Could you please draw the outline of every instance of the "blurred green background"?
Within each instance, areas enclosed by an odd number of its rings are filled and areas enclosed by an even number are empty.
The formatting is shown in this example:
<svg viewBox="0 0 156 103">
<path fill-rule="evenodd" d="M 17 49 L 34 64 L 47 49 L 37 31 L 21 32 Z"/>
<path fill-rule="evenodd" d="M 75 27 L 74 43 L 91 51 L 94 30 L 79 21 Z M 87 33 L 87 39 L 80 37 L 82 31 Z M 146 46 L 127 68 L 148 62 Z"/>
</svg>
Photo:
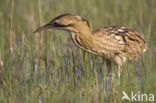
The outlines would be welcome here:
<svg viewBox="0 0 156 103">
<path fill-rule="evenodd" d="M 121 100 L 122 96 L 122 91 L 124 91 L 130 95 L 131 91 L 138 93 L 138 91 L 145 94 L 156 94 L 156 75 L 155 77 L 156 71 L 156 0 L 59 0 L 1 0 L 0 3 L 0 103 L 99 103 L 127 103 L 131 101 Z M 137 63 L 128 61 L 124 66 L 120 83 L 118 86 L 115 66 L 113 66 L 113 71 L 115 75 L 113 78 L 111 86 L 108 82 L 106 77 L 107 69 L 105 63 L 101 69 L 99 66 L 102 62 L 101 58 L 83 51 L 74 45 L 68 32 L 47 30 L 39 34 L 33 34 L 32 32 L 38 27 L 48 22 L 57 16 L 65 13 L 77 14 L 87 19 L 94 30 L 101 27 L 113 25 L 125 26 L 133 28 L 142 34 L 147 42 L 149 43 L 149 48 L 142 58 L 137 61 Z"/>
</svg>

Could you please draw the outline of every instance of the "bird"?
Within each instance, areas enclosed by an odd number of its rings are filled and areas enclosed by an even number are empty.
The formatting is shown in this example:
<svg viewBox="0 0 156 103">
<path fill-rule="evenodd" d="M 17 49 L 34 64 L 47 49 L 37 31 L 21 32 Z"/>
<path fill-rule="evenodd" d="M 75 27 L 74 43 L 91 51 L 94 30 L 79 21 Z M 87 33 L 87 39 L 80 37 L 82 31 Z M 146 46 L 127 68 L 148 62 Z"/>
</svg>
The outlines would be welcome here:
<svg viewBox="0 0 156 103">
<path fill-rule="evenodd" d="M 42 31 L 46 29 L 52 29 L 69 31 L 69 32 L 74 43 L 80 48 L 92 54 L 94 54 L 101 57 L 105 59 L 107 68 L 108 70 L 108 74 L 110 74 L 112 70 L 112 65 L 111 67 L 112 62 L 115 62 L 117 69 L 117 74 L 120 79 L 123 64 L 128 60 L 135 60 L 146 51 L 148 47 L 147 44 L 141 34 L 134 30 L 128 27 L 118 26 L 109 26 L 97 29 L 98 30 L 92 30 L 88 21 L 84 18 L 78 15 L 72 14 L 62 14 L 56 17 L 48 23 L 40 27 L 33 32 L 34 33 L 36 33 Z"/>
</svg>

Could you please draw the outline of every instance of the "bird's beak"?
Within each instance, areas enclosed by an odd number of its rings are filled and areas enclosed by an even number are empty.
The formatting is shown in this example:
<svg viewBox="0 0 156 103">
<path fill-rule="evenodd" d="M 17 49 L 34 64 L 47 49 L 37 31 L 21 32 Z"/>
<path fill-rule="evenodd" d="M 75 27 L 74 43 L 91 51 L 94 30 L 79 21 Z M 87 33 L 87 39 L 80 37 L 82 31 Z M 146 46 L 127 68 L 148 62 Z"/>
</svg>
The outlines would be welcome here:
<svg viewBox="0 0 156 103">
<path fill-rule="evenodd" d="M 35 30 L 33 33 L 36 33 L 42 31 L 46 29 L 52 28 L 53 26 L 53 25 L 49 23 L 47 24 L 42 26 Z"/>
<path fill-rule="evenodd" d="M 51 28 L 52 29 L 62 29 L 66 30 L 67 26 L 68 27 L 73 25 L 68 24 L 70 25 L 66 25 L 60 24 L 55 22 L 55 19 L 53 19 L 53 20 L 49 22 L 49 23 L 42 26 L 35 30 L 33 33 L 36 33 L 44 30 L 47 29 Z"/>
</svg>

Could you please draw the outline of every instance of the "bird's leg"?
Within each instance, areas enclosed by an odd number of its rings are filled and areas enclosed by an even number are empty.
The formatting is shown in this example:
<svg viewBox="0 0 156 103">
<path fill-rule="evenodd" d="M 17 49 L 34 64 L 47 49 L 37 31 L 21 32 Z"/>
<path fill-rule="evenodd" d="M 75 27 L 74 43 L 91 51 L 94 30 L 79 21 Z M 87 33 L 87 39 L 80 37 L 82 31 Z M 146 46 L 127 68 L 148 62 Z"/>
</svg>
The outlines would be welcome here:
<svg viewBox="0 0 156 103">
<path fill-rule="evenodd" d="M 121 68 L 122 64 L 122 60 L 119 56 L 115 56 L 114 60 L 117 65 L 118 78 L 120 79 L 120 77 L 122 70 Z"/>
<path fill-rule="evenodd" d="M 106 75 L 110 75 L 111 71 L 111 61 L 107 59 L 106 58 L 106 63 L 108 70 L 108 74 Z"/>
<path fill-rule="evenodd" d="M 104 81 L 103 80 L 103 71 L 102 67 L 104 63 L 104 59 L 102 59 L 102 63 L 100 63 L 98 67 L 98 71 L 99 75 L 98 75 L 100 80 Z"/>
<path fill-rule="evenodd" d="M 121 72 L 121 67 L 118 63 L 117 67 L 118 71 L 118 77 L 120 80 Z"/>
<path fill-rule="evenodd" d="M 112 85 L 113 81 L 112 83 L 113 77 L 113 75 L 111 73 L 111 61 L 108 59 L 106 59 L 106 64 L 108 71 L 106 75 L 106 80 L 105 78 L 106 84 L 106 95 L 109 96 L 111 92 Z"/>
<path fill-rule="evenodd" d="M 104 57 L 102 60 L 102 62 L 99 67 L 101 69 L 104 63 L 105 59 Z"/>
</svg>

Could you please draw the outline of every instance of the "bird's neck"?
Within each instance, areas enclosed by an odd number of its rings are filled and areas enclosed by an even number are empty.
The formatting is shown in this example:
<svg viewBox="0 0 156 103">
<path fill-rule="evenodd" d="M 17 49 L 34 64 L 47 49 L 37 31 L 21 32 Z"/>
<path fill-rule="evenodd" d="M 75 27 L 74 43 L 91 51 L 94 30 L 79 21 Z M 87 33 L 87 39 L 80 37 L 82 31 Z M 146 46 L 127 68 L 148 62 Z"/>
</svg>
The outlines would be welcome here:
<svg viewBox="0 0 156 103">
<path fill-rule="evenodd" d="M 92 48 L 93 44 L 93 41 L 92 32 L 90 28 L 91 27 L 86 27 L 84 28 L 83 26 L 79 28 L 78 27 L 77 32 L 71 32 L 71 35 L 73 40 L 76 45 L 83 49 L 88 51 L 88 49 Z"/>
<path fill-rule="evenodd" d="M 74 28 L 78 31 L 76 32 L 83 36 L 91 36 L 92 31 L 89 25 L 80 25 Z"/>
</svg>

